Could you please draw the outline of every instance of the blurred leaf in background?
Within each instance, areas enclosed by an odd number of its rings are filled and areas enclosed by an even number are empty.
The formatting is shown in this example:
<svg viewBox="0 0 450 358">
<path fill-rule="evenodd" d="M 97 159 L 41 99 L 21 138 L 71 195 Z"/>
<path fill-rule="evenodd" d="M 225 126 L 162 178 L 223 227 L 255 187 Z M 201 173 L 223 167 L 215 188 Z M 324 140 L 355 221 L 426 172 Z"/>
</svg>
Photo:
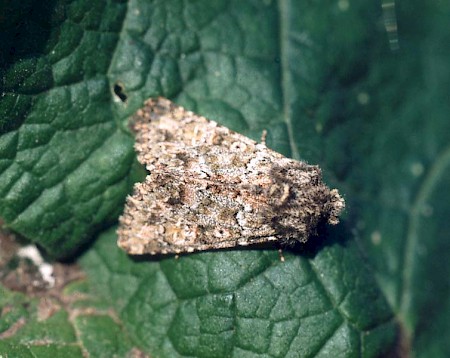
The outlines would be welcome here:
<svg viewBox="0 0 450 358">
<path fill-rule="evenodd" d="M 1 241 L 0 275 L 5 286 L 0 293 L 0 353 L 27 356 L 120 356 L 144 354 L 154 357 L 373 356 L 393 355 L 435 357 L 450 356 L 450 304 L 450 244 L 448 238 L 450 159 L 450 66 L 450 5 L 439 1 L 395 3 L 349 0 L 309 2 L 301 1 L 116 1 L 55 0 L 42 3 L 3 1 L 0 6 L 0 215 L 6 226 L 41 246 L 50 257 L 78 260 L 86 276 L 66 282 L 67 290 L 57 296 L 58 309 L 48 316 L 37 315 L 39 305 L 49 294 L 12 293 L 6 279 L 21 266 Z M 257 140 L 264 129 L 268 129 L 268 146 L 288 156 L 322 166 L 326 181 L 345 195 L 348 209 L 339 228 L 326 228 L 313 244 L 284 251 L 286 262 L 280 262 L 277 251 L 255 249 L 202 253 L 175 258 L 130 258 L 116 247 L 114 228 L 97 235 L 116 220 L 133 182 L 144 175 L 136 164 L 132 137 L 127 128 L 127 118 L 149 97 L 161 95 Z M 73 285 L 83 288 L 83 318 L 72 312 L 75 300 L 70 299 Z M 35 324 L 48 327 L 40 336 Z"/>
</svg>

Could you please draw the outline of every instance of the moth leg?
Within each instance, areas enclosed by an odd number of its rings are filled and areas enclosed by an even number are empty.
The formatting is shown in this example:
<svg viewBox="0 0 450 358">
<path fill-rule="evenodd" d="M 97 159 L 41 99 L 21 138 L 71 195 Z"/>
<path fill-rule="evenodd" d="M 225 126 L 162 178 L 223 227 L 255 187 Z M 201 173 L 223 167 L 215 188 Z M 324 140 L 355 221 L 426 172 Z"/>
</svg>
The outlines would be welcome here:
<svg viewBox="0 0 450 358">
<path fill-rule="evenodd" d="M 261 136 L 261 141 L 260 139 L 262 145 L 266 146 L 266 144 L 267 130 L 265 129 L 263 129 Z"/>
<path fill-rule="evenodd" d="M 278 249 L 278 250 L 280 261 L 281 262 L 285 262 L 285 257 L 284 257 L 282 248 Z"/>
</svg>

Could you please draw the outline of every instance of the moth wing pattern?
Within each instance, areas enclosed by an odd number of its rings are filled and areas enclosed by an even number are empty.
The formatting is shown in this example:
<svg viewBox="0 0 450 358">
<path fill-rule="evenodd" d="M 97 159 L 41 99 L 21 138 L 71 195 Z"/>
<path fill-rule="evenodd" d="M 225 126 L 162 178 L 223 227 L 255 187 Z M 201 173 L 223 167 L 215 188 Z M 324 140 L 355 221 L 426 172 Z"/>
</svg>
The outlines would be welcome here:
<svg viewBox="0 0 450 358">
<path fill-rule="evenodd" d="M 131 121 L 136 137 L 136 148 L 139 160 L 150 171 L 144 183 L 136 183 L 133 195 L 128 197 L 118 231 L 118 245 L 130 254 L 160 254 L 189 252 L 233 247 L 276 240 L 305 242 L 323 219 L 334 225 L 338 222 L 338 216 L 344 207 L 344 202 L 336 189 L 330 190 L 322 181 L 320 168 L 288 158 L 248 138 L 184 109 L 163 98 L 147 100 L 144 108 L 138 111 Z"/>
</svg>

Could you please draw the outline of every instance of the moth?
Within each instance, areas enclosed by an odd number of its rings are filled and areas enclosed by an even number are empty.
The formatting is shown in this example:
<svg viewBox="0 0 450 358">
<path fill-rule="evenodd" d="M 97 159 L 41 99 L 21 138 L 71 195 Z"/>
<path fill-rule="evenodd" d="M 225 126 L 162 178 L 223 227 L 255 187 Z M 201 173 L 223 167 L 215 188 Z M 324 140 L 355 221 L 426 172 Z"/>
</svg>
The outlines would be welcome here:
<svg viewBox="0 0 450 358">
<path fill-rule="evenodd" d="M 133 255 L 180 253 L 242 246 L 273 241 L 280 241 L 285 243 L 306 242 L 316 231 L 317 226 L 322 220 L 335 225 L 345 205 L 343 199 L 335 188 L 331 190 L 323 183 L 320 168 L 301 161 L 290 159 L 249 138 L 183 108 L 164 98 L 146 100 L 144 107 L 135 114 L 130 123 L 136 137 L 135 147 L 139 162 L 146 166 L 149 173 L 144 182 L 135 184 L 133 194 L 127 198 L 123 215 L 119 218 L 118 245 L 128 253 Z"/>
</svg>

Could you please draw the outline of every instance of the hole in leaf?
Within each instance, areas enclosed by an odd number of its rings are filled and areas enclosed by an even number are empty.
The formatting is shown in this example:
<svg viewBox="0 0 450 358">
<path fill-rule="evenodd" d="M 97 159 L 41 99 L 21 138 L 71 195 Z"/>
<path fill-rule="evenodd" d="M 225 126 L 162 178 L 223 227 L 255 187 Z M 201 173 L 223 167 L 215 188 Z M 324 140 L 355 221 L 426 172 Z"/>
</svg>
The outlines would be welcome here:
<svg viewBox="0 0 450 358">
<path fill-rule="evenodd" d="M 124 85 L 117 81 L 113 88 L 113 91 L 114 93 L 121 101 L 125 103 L 127 99 L 127 96 L 125 92 L 125 89 Z"/>
</svg>

